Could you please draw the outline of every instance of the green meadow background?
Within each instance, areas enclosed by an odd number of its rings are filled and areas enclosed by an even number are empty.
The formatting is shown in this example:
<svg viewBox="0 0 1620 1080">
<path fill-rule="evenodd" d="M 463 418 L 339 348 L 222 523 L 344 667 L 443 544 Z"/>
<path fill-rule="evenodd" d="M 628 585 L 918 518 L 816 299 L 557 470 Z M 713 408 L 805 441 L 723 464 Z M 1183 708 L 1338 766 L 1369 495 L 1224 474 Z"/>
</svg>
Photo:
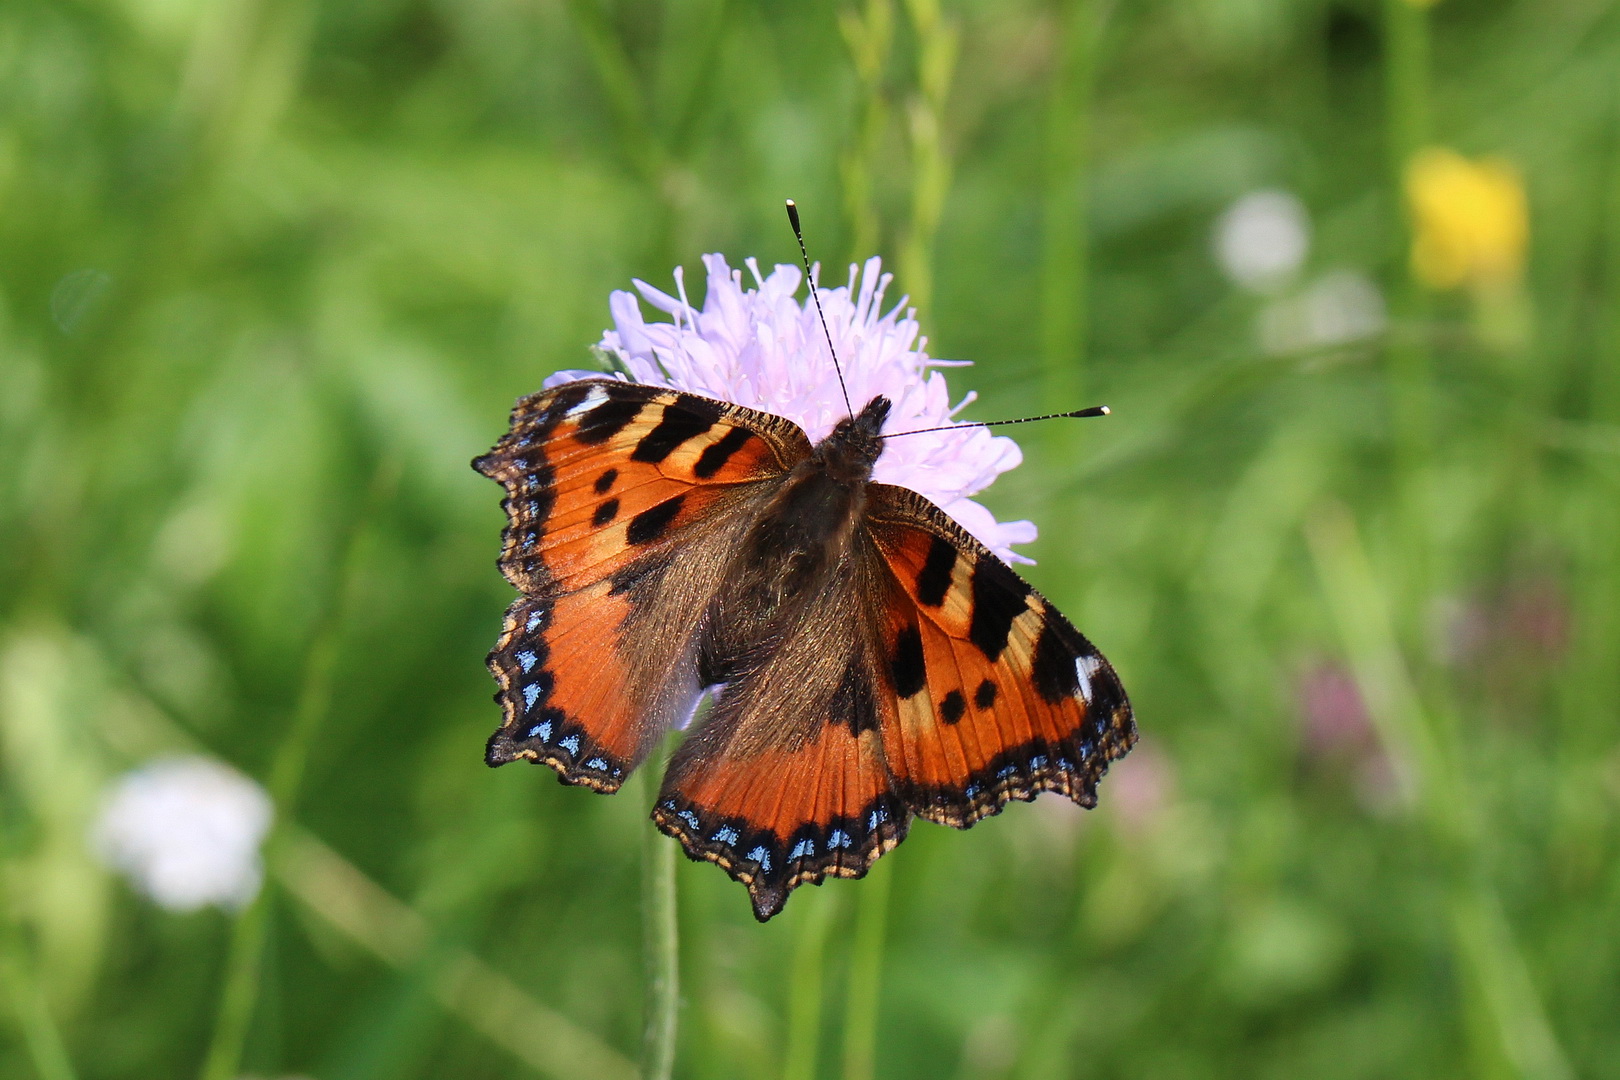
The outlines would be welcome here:
<svg viewBox="0 0 1620 1080">
<path fill-rule="evenodd" d="M 997 514 L 1041 526 L 1028 574 L 1115 662 L 1134 701 L 1143 739 L 1088 813 L 1042 798 L 960 833 L 924 824 L 866 880 L 804 890 L 767 926 L 719 869 L 679 862 L 679 1078 L 1595 1078 L 1620 1076 L 1620 13 L 1608 0 L 1079 0 L 867 0 L 799 4 L 696 0 L 7 0 L 0 26 L 0 1078 L 629 1078 L 643 1060 L 643 846 L 655 842 L 641 787 L 605 799 L 521 765 L 488 771 L 481 750 L 499 717 L 483 662 L 512 593 L 496 572 L 500 491 L 466 464 L 503 432 L 509 405 L 555 369 L 587 364 L 613 289 L 700 273 L 701 253 L 794 261 L 781 200 L 796 197 L 827 273 L 876 252 L 914 301 L 934 355 L 975 361 L 949 376 L 978 419 L 1108 402 L 1112 419 L 1018 430 L 1027 461 L 984 496 Z M 109 783 L 144 761 L 178 753 L 211 755 L 265 784 L 278 803 L 261 898 L 242 911 L 166 912 L 98 863 L 87 839 Z M 1287 191 L 1308 214 L 1310 250 L 1263 283 L 1233 281 L 1212 240 L 1236 199 Z M 1455 154 L 1452 181 L 1413 171 L 1432 146 Z M 1412 260 L 1414 241 L 1454 252 L 1449 276 Z"/>
</svg>

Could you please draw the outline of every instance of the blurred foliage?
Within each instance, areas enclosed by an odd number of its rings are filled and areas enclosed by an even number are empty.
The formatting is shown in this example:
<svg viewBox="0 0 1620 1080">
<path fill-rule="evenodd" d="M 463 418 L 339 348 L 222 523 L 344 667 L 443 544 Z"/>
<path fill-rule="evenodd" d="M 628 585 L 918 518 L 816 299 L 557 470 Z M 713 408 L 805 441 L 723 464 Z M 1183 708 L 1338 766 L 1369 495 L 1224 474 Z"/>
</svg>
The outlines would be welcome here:
<svg viewBox="0 0 1620 1080">
<path fill-rule="evenodd" d="M 465 464 L 501 433 L 510 401 L 584 356 L 607 322 L 607 292 L 711 252 L 792 261 L 781 198 L 795 196 L 823 261 L 883 253 L 919 302 L 934 354 L 976 361 L 952 379 L 983 418 L 1109 401 L 1113 420 L 1027 436 L 1028 463 L 987 495 L 993 508 L 1042 526 L 1030 576 L 1110 655 L 1130 688 L 1145 737 L 1088 814 L 1042 799 L 960 835 L 922 824 L 881 869 L 892 879 L 876 1006 L 878 1077 L 1620 1077 L 1620 723 L 1620 10 L 1604 0 L 1258 0 L 747 3 L 742 0 L 12 0 L 0 9 L 0 443 L 0 1078 L 193 1074 L 212 1041 L 232 917 L 161 913 L 95 866 L 83 841 L 106 779 L 158 752 L 203 748 L 262 780 L 290 768 L 298 798 L 272 861 L 242 1072 L 346 1080 L 410 1076 L 605 1075 L 637 1054 L 640 1006 L 639 795 L 599 798 L 519 767 L 486 771 L 481 746 L 497 720 L 483 663 L 510 592 L 495 572 L 499 492 Z M 842 1052 L 862 883 L 807 890 L 765 927 L 723 873 L 682 861 L 682 1077 L 856 1076 L 861 1055 Z M 1430 146 L 1492 205 L 1527 206 L 1528 260 L 1482 287 L 1430 292 L 1412 278 L 1411 211 L 1470 252 L 1468 198 L 1406 193 L 1409 161 Z M 1262 187 L 1295 192 L 1312 218 L 1307 263 L 1269 294 L 1234 287 L 1212 256 L 1211 228 L 1231 200 Z M 1382 333 L 1262 340 L 1269 311 L 1313 311 L 1316 284 L 1347 271 L 1375 284 L 1389 315 Z M 297 716 L 309 738 L 307 770 L 281 764 Z"/>
</svg>

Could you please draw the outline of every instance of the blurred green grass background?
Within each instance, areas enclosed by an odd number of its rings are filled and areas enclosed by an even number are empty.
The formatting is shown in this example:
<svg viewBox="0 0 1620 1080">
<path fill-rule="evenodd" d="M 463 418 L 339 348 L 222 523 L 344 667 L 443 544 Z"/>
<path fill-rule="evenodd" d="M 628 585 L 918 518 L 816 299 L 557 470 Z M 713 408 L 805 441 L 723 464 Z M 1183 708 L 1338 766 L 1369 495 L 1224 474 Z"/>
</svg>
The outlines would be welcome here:
<svg viewBox="0 0 1620 1080">
<path fill-rule="evenodd" d="M 510 403 L 556 368 L 580 366 L 632 276 L 661 285 L 705 251 L 793 262 L 781 199 L 801 202 L 812 251 L 830 267 L 878 252 L 916 303 L 934 355 L 975 361 L 951 380 L 984 419 L 1108 401 L 1112 420 L 1025 434 L 1026 463 L 986 495 L 996 512 L 1040 524 L 1030 576 L 1112 658 L 1133 696 L 1144 738 L 1089 814 L 1042 799 L 960 834 L 922 824 L 868 881 L 801 891 L 781 918 L 756 926 L 741 889 L 712 867 L 681 863 L 681 1077 L 1620 1077 L 1620 11 L 1608 0 L 1080 0 L 872 0 L 796 5 L 720 0 L 9 0 L 0 24 L 0 1078 L 627 1076 L 640 1054 L 642 793 L 600 798 L 520 767 L 487 771 L 481 746 L 498 720 L 483 662 L 511 593 L 495 572 L 500 493 L 466 466 L 502 432 Z M 266 784 L 279 803 L 262 896 L 247 912 L 165 912 L 103 869 L 86 841 L 109 783 L 136 764 L 177 751 L 213 755 Z M 1225 270 L 1213 239 L 1265 190 L 1308 218 L 1309 248 L 1267 277 Z"/>
</svg>

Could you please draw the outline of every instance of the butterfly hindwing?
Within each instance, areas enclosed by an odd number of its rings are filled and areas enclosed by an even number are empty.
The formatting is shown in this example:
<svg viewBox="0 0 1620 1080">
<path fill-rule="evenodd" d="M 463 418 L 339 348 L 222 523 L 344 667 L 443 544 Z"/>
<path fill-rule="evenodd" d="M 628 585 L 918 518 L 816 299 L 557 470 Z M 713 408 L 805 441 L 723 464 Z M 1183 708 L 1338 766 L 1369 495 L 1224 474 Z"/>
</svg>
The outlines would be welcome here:
<svg viewBox="0 0 1620 1080">
<path fill-rule="evenodd" d="M 519 401 L 509 433 L 474 466 L 507 488 L 501 571 L 525 594 L 508 611 L 503 634 L 489 659 L 505 719 L 486 750 L 492 766 L 521 758 L 550 764 L 564 781 L 613 792 L 669 727 L 687 717 L 698 693 L 693 610 L 701 610 L 721 585 L 723 572 L 757 506 L 796 459 L 810 453 L 804 434 L 790 422 L 744 408 L 662 388 L 603 379 L 567 383 Z"/>
<path fill-rule="evenodd" d="M 888 575 L 880 617 L 890 709 L 884 729 L 884 750 L 899 792 L 918 816 L 961 828 L 998 811 L 1010 800 L 1030 800 L 1041 791 L 1054 790 L 1087 807 L 1096 805 L 1096 784 L 1110 762 L 1127 752 L 1137 736 L 1129 702 L 1113 668 L 1062 615 L 991 552 L 926 499 L 904 488 L 873 484 L 868 526 Z"/>
<path fill-rule="evenodd" d="M 861 877 L 875 859 L 904 839 L 911 816 L 895 793 L 883 752 L 874 644 L 866 630 L 863 571 L 869 560 L 849 560 L 791 610 L 785 624 L 769 634 L 769 647 L 736 666 L 734 656 L 707 656 L 709 665 L 739 671 L 673 756 L 653 817 L 662 830 L 679 839 L 690 857 L 717 863 L 748 888 L 757 918 L 764 921 L 780 910 L 793 888 L 829 877 Z"/>
</svg>

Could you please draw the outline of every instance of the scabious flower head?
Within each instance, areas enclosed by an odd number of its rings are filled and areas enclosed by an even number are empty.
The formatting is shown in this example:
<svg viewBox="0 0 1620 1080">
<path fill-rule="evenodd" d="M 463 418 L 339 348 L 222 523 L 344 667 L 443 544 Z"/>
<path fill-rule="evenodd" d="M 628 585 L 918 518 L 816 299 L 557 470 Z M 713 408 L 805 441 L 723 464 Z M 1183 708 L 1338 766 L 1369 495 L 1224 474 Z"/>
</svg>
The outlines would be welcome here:
<svg viewBox="0 0 1620 1080">
<path fill-rule="evenodd" d="M 825 335 L 812 300 L 795 298 L 803 277 L 798 267 L 780 264 L 766 277 L 752 258 L 746 263 L 755 287 L 745 289 L 742 274 L 716 253 L 704 257 L 708 285 L 701 310 L 689 304 L 681 268 L 675 271 L 677 295 L 671 296 L 637 279 L 633 284 L 649 305 L 672 316 L 671 322 L 646 322 L 636 293 L 615 291 L 609 304 L 616 328 L 605 332 L 600 345 L 628 380 L 676 388 L 786 417 L 800 425 L 814 442 L 826 436 L 848 413 Z M 953 415 L 974 398 L 971 393 L 953 407 L 941 368 L 955 363 L 929 359 L 912 311 L 902 314 L 903 300 L 885 313 L 881 306 L 892 275 L 882 273 L 880 260 L 872 257 L 863 268 L 851 267 L 848 285 L 817 290 L 854 409 L 881 393 L 894 402 L 885 430 L 895 432 L 954 424 Z M 1000 522 L 972 497 L 1022 460 L 1015 441 L 965 424 L 888 442 L 874 469 L 873 480 L 907 487 L 929 498 L 1006 561 L 1028 562 L 1010 548 L 1034 540 L 1037 529 L 1028 521 Z M 546 380 L 549 386 L 601 372 L 563 371 Z"/>
<path fill-rule="evenodd" d="M 258 784 L 218 761 L 200 757 L 159 759 L 124 775 L 115 783 L 103 805 L 93 831 L 92 844 L 106 865 L 123 873 L 158 905 L 173 911 L 191 911 L 210 904 L 236 908 L 253 899 L 263 879 L 259 849 L 272 820 L 272 802 Z"/>
</svg>

